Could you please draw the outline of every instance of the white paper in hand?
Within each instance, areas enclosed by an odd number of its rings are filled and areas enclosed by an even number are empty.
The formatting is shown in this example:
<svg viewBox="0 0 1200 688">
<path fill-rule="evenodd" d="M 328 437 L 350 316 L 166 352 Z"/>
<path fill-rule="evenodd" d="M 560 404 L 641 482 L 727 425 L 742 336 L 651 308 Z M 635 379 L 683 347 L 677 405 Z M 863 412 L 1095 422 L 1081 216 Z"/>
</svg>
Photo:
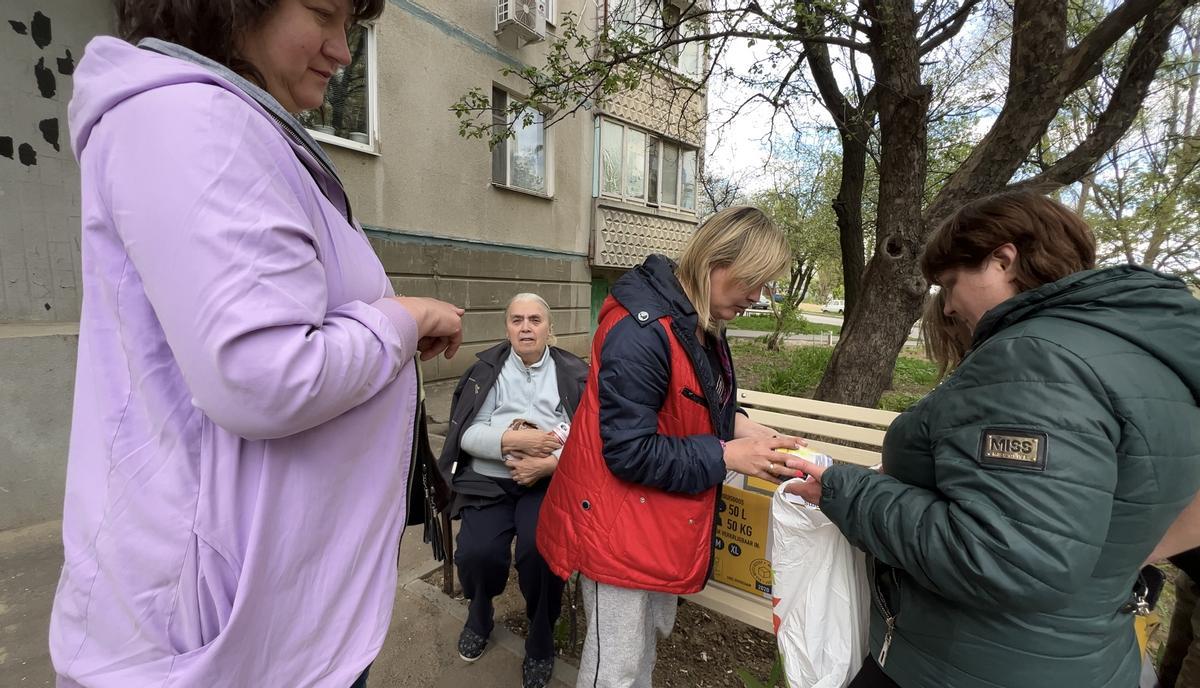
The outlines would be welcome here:
<svg viewBox="0 0 1200 688">
<path fill-rule="evenodd" d="M 869 596 L 864 554 L 850 545 L 833 523 L 817 508 L 790 500 L 783 489 L 777 489 L 771 503 L 771 555 L 773 574 L 774 628 L 790 688 L 844 688 L 859 670 L 868 650 Z"/>
</svg>

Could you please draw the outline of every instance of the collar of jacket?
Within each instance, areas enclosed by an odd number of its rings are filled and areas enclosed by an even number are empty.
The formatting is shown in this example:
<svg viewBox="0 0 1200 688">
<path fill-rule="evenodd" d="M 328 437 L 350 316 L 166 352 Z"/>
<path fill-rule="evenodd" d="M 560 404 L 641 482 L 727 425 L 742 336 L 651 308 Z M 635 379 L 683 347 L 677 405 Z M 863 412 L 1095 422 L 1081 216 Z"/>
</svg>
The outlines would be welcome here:
<svg viewBox="0 0 1200 688">
<path fill-rule="evenodd" d="M 1040 318 L 1051 318 L 1119 338 L 1140 348 L 1172 370 L 1191 391 L 1200 404 L 1200 369 L 1194 363 L 1200 359 L 1200 302 L 1190 292 L 1181 279 L 1138 266 L 1122 265 L 1078 272 L 1062 279 L 1019 294 L 997 306 L 985 314 L 976 328 L 972 351 L 978 350 L 985 342 L 1014 326 Z"/>
<path fill-rule="evenodd" d="M 498 369 L 502 367 L 506 360 L 511 350 L 511 343 L 506 340 L 500 343 L 476 354 L 476 356 L 480 361 Z"/>
<path fill-rule="evenodd" d="M 333 162 L 301 123 L 290 113 L 267 91 L 222 64 L 180 45 L 155 38 L 146 38 L 137 43 L 140 48 L 202 66 L 248 95 L 274 119 L 283 128 L 286 135 L 303 148 L 326 173 L 345 195 L 344 186 Z M 352 222 L 347 197 L 346 220 Z"/>
<path fill-rule="evenodd" d="M 612 287 L 612 296 L 632 314 L 637 322 L 644 327 L 666 316 L 671 316 L 680 329 L 694 332 L 698 322 L 696 310 L 685 294 L 675 274 L 676 264 L 665 256 L 656 254 L 650 256 L 640 265 L 626 273 Z"/>
<path fill-rule="evenodd" d="M 577 358 L 554 346 L 547 346 L 550 357 L 554 362 L 556 378 L 561 400 L 569 415 L 573 416 L 579 402 L 579 394 L 571 383 Z M 478 408 L 498 377 L 500 370 L 507 361 L 511 350 L 511 343 L 506 340 L 492 347 L 476 354 L 479 361 L 489 366 L 493 369 L 487 378 L 476 377 L 480 385 L 480 393 L 472 405 L 474 406 L 471 417 L 478 412 Z M 586 367 L 580 362 L 581 369 L 586 376 Z"/>
<path fill-rule="evenodd" d="M 1110 283 L 1125 280 L 1138 280 L 1146 278 L 1153 280 L 1164 280 L 1174 287 L 1186 290 L 1186 285 L 1176 277 L 1169 276 L 1150 269 L 1134 265 L 1121 265 L 1116 267 L 1099 268 L 1078 272 L 1061 279 L 1021 293 L 1000 304 L 984 314 L 976 328 L 973 340 L 973 349 L 1007 327 L 1037 315 L 1042 311 L 1059 305 L 1089 301 L 1110 291 Z"/>
<path fill-rule="evenodd" d="M 714 428 L 721 428 L 725 413 L 716 397 L 716 377 L 719 373 L 711 368 L 708 358 L 696 333 L 698 318 L 695 308 L 686 296 L 674 272 L 676 264 L 665 256 L 656 254 L 648 257 L 642 264 L 626 273 L 613 286 L 612 295 L 643 328 L 666 316 L 672 317 L 672 330 L 690 359 L 707 399 Z M 722 339 L 717 345 L 727 348 L 727 343 Z"/>
</svg>

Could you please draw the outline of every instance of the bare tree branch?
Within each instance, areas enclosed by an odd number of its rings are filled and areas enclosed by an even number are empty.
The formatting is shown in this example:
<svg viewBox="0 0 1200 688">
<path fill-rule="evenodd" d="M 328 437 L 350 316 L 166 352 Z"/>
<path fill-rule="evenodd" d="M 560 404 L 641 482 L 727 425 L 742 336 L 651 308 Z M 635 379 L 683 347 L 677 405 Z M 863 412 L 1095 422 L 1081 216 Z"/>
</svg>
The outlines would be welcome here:
<svg viewBox="0 0 1200 688">
<path fill-rule="evenodd" d="M 1108 50 L 1127 32 L 1161 4 L 1164 0 L 1127 0 L 1107 14 L 1101 22 L 1067 54 L 1062 71 L 1068 92 L 1076 90 L 1094 74 L 1094 67 Z"/>
<path fill-rule="evenodd" d="M 1146 19 L 1131 48 L 1120 77 L 1107 107 L 1086 139 L 1070 152 L 1040 174 L 1011 186 L 1011 188 L 1042 188 L 1052 185 L 1057 187 L 1074 182 L 1090 170 L 1097 162 L 1103 153 L 1114 145 L 1128 129 L 1139 109 L 1166 51 L 1172 29 L 1178 23 L 1187 0 L 1166 0 Z"/>
<path fill-rule="evenodd" d="M 919 39 L 920 48 L 919 54 L 923 56 L 929 53 L 955 36 L 960 32 L 971 14 L 978 4 L 980 0 L 967 0 L 954 13 L 926 31 Z"/>
</svg>

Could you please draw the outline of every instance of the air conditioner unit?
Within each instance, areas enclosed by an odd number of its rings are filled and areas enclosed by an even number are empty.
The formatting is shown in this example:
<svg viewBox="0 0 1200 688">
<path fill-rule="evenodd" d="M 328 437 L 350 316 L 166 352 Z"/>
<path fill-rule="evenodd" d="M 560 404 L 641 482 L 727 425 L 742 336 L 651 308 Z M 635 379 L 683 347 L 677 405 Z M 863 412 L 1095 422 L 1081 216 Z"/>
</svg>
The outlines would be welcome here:
<svg viewBox="0 0 1200 688">
<path fill-rule="evenodd" d="M 545 0 L 497 0 L 497 12 L 496 33 L 513 32 L 528 42 L 535 42 L 544 40 L 546 31 Z"/>
</svg>

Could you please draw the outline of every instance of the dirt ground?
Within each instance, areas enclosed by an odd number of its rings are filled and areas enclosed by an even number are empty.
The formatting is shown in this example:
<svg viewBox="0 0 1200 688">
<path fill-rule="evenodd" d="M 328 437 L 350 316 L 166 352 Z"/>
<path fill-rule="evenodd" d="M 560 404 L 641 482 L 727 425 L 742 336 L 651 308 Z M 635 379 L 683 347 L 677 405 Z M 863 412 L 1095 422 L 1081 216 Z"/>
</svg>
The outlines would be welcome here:
<svg viewBox="0 0 1200 688">
<path fill-rule="evenodd" d="M 745 685 L 739 675 L 740 669 L 761 682 L 767 679 L 776 656 L 775 640 L 772 635 L 707 610 L 695 604 L 684 602 L 679 606 L 674 632 L 658 643 L 658 659 L 652 681 L 655 688 L 741 688 Z M 585 623 L 582 602 L 577 600 L 572 617 L 572 586 L 568 586 L 564 593 L 562 616 L 556 634 L 559 656 L 569 663 L 578 665 Z M 504 594 L 495 600 L 496 621 L 523 638 L 528 629 L 524 606 L 513 571 Z M 442 584 L 442 574 L 439 569 L 423 579 L 440 588 Z M 461 590 L 456 587 L 456 596 L 461 600 Z M 573 621 L 575 633 L 570 632 Z"/>
</svg>

